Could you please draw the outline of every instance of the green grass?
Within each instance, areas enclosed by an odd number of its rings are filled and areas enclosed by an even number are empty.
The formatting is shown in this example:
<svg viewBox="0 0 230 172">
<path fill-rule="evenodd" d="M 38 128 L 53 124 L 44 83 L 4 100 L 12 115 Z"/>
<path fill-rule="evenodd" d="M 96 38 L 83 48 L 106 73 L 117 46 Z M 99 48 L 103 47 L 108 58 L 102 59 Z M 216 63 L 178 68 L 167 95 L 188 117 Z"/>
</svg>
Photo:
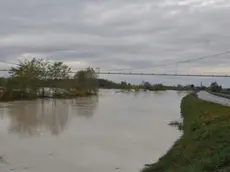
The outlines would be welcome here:
<svg viewBox="0 0 230 172">
<path fill-rule="evenodd" d="M 183 118 L 183 128 L 184 134 L 174 145 L 168 152 L 165 156 L 164 156 L 155 164 L 149 166 L 145 168 L 142 172 L 221 172 L 219 171 L 225 172 L 230 171 L 230 150 L 230 107 L 227 107 L 203 101 L 197 98 L 193 95 L 187 95 L 182 101 L 181 106 L 181 110 Z"/>
</svg>

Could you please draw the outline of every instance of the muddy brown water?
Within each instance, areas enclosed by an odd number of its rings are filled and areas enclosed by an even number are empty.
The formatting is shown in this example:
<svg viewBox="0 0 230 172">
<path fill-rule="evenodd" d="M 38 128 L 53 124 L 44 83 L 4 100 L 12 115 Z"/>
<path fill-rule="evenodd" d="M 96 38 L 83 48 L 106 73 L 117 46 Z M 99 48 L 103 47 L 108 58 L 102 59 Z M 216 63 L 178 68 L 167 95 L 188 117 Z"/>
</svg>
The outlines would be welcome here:
<svg viewBox="0 0 230 172">
<path fill-rule="evenodd" d="M 176 92 L 172 91 L 158 92 L 121 93 L 114 90 L 101 90 L 100 96 L 97 97 L 79 98 L 71 100 L 54 100 L 50 99 L 31 101 L 20 101 L 4 103 L 0 103 L 0 172 L 7 172 L 11 171 L 20 172 L 28 171 L 33 172 L 111 172 L 115 171 L 128 172 L 138 172 L 143 168 L 145 164 L 156 162 L 172 145 L 182 134 L 176 129 L 168 125 L 169 122 L 180 119 L 180 102 L 183 96 L 187 94 L 186 92 Z"/>
</svg>

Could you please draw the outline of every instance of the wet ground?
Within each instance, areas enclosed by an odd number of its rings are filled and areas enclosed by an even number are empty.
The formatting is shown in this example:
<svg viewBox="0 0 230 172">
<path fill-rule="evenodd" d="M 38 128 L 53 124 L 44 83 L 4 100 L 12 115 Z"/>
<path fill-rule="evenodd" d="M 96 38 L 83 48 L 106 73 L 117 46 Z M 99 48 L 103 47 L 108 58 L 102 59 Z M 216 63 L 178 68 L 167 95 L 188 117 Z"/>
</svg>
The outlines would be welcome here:
<svg viewBox="0 0 230 172">
<path fill-rule="evenodd" d="M 169 122 L 180 119 L 180 103 L 181 99 L 187 93 L 170 91 L 164 92 L 118 93 L 114 90 L 103 90 L 101 95 L 98 97 L 79 98 L 71 100 L 55 100 L 49 99 L 45 100 L 27 101 L 3 103 L 0 104 L 0 172 L 7 172 L 11 171 L 20 172 L 61 172 L 65 171 L 72 172 L 111 172 L 115 171 L 128 172 L 139 172 L 142 167 L 146 164 L 155 162 L 165 153 L 180 136 L 181 134 L 178 130 L 168 125 Z"/>
</svg>

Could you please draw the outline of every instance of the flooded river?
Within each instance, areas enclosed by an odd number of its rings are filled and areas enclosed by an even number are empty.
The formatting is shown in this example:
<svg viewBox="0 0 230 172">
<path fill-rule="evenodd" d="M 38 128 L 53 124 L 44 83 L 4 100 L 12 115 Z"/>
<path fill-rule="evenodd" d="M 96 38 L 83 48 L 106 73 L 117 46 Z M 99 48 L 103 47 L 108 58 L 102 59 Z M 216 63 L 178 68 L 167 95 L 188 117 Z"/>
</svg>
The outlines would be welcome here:
<svg viewBox="0 0 230 172">
<path fill-rule="evenodd" d="M 172 91 L 160 92 L 119 93 L 114 90 L 101 90 L 100 96 L 88 98 L 79 98 L 71 100 L 54 100 L 50 99 L 31 101 L 21 101 L 5 103 L 0 103 L 0 172 L 7 172 L 11 171 L 20 172 L 92 172 L 111 172 L 115 171 L 124 172 L 139 172 L 146 164 L 155 162 L 165 153 L 180 136 L 181 134 L 177 129 L 169 126 L 169 122 L 180 119 L 180 104 L 181 98 L 187 94 L 186 92 L 176 92 Z"/>
</svg>

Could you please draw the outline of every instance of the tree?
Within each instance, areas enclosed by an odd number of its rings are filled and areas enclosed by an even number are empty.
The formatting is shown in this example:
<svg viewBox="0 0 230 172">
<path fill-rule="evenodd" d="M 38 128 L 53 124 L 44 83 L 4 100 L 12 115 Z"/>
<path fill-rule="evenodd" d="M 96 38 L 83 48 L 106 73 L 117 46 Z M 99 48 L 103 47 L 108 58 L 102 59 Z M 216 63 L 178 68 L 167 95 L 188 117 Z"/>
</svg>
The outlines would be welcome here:
<svg viewBox="0 0 230 172">
<path fill-rule="evenodd" d="M 212 92 L 217 92 L 218 93 L 222 91 L 222 87 L 220 84 L 219 86 L 217 82 L 213 82 L 212 84 L 211 82 L 210 89 Z"/>
<path fill-rule="evenodd" d="M 48 67 L 48 74 L 51 79 L 56 80 L 65 79 L 69 79 L 70 76 L 69 75 L 70 71 L 71 73 L 71 68 L 66 65 L 62 62 L 54 62 L 53 64 L 49 64 Z"/>
<path fill-rule="evenodd" d="M 98 86 L 101 88 L 109 88 L 107 89 L 115 88 L 115 89 L 120 87 L 120 84 L 116 83 L 115 82 L 104 79 L 98 79 Z"/>
<path fill-rule="evenodd" d="M 16 67 L 12 67 L 9 72 L 11 74 L 8 85 L 9 88 L 16 89 L 21 92 L 22 96 L 24 96 L 24 94 L 28 94 L 31 96 L 36 96 L 39 88 L 41 87 L 40 82 L 41 80 L 45 79 L 47 74 L 46 71 L 47 62 L 41 59 L 37 59 L 33 58 L 33 59 L 29 61 L 30 60 L 19 61 L 19 63 Z"/>
<path fill-rule="evenodd" d="M 121 89 L 127 89 L 128 85 L 125 81 L 123 81 L 119 84 L 121 85 Z"/>
<path fill-rule="evenodd" d="M 159 90 L 166 90 L 165 86 L 162 84 L 155 84 L 152 86 L 152 90 L 158 91 Z"/>
<path fill-rule="evenodd" d="M 145 90 L 151 90 L 152 89 L 152 85 L 148 82 L 143 81 L 141 84 L 141 88 L 143 88 Z"/>
<path fill-rule="evenodd" d="M 66 65 L 62 62 L 48 62 L 42 59 L 37 59 L 33 58 L 32 60 L 28 60 L 20 61 L 16 66 L 11 68 L 9 72 L 10 76 L 8 79 L 0 78 L 0 100 L 15 100 L 20 99 L 35 98 L 39 96 L 45 97 L 45 87 L 51 88 L 54 92 L 53 96 L 55 97 L 66 98 L 80 95 L 82 96 L 91 95 L 91 93 L 96 93 L 98 90 L 98 81 L 96 72 L 92 68 L 88 68 L 80 71 L 75 74 L 74 79 L 70 77 L 71 68 Z M 73 92 L 72 91 L 80 90 L 83 91 L 79 94 L 75 94 L 78 92 Z"/>
<path fill-rule="evenodd" d="M 182 85 L 178 84 L 177 87 L 178 90 L 183 90 L 184 88 Z"/>
<path fill-rule="evenodd" d="M 5 87 L 7 83 L 7 78 L 1 77 L 0 80 L 0 87 Z"/>
<path fill-rule="evenodd" d="M 51 78 L 51 83 L 50 88 L 51 86 L 54 92 L 54 96 L 56 97 L 58 89 L 62 88 L 66 88 L 70 89 L 71 86 L 70 86 L 69 82 L 63 82 L 63 80 L 68 80 L 70 78 L 71 68 L 66 65 L 62 62 L 55 62 L 53 63 L 48 65 L 48 71 L 47 69 L 48 77 L 50 80 Z"/>
<path fill-rule="evenodd" d="M 75 84 L 75 88 L 78 90 L 90 92 L 97 92 L 98 88 L 98 84 L 97 75 L 93 68 L 88 68 L 85 70 L 81 70 L 76 73 L 74 77 Z"/>
</svg>

